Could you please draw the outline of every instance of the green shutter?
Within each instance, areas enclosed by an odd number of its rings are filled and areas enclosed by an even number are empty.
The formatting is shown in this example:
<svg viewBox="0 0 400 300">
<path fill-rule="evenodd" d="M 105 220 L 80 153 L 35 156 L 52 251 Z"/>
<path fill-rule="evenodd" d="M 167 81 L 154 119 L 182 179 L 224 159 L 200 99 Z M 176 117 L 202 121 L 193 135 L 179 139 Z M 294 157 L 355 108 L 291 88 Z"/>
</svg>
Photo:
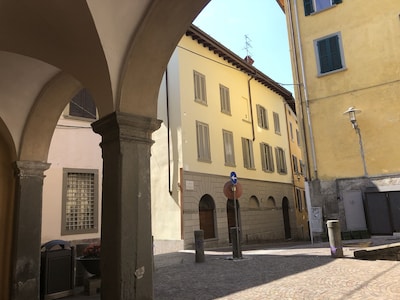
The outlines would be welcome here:
<svg viewBox="0 0 400 300">
<path fill-rule="evenodd" d="M 317 42 L 319 60 L 320 64 L 320 72 L 321 74 L 329 72 L 335 70 L 340 69 L 343 67 L 340 50 L 339 41 L 339 37 L 336 35 L 329 38 L 321 40 Z"/>
<path fill-rule="evenodd" d="M 314 12 L 314 10 L 312 0 L 304 0 L 304 5 L 305 15 L 307 16 Z"/>
</svg>

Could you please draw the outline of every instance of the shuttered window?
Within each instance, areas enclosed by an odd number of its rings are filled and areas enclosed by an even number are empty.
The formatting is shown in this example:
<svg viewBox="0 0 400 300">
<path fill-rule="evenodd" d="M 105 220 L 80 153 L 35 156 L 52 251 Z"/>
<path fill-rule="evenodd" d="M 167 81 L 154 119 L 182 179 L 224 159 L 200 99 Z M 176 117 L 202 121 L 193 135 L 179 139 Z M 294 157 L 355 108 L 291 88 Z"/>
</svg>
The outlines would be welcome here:
<svg viewBox="0 0 400 300">
<path fill-rule="evenodd" d="M 253 144 L 252 140 L 246 138 L 242 138 L 242 147 L 243 155 L 244 167 L 250 169 L 255 169 L 254 161 L 253 148 Z"/>
<path fill-rule="evenodd" d="M 229 88 L 226 87 L 222 85 L 220 85 L 220 96 L 221 108 L 221 112 L 231 115 L 230 99 Z"/>
<path fill-rule="evenodd" d="M 275 133 L 277 134 L 281 134 L 280 125 L 279 114 L 275 112 L 273 112 L 274 124 Z"/>
<path fill-rule="evenodd" d="M 260 105 L 256 105 L 257 113 L 258 122 L 258 126 L 265 129 L 268 129 L 268 120 L 267 111 L 264 107 Z"/>
<path fill-rule="evenodd" d="M 276 147 L 275 149 L 276 161 L 277 169 L 278 173 L 283 174 L 287 174 L 287 168 L 286 164 L 285 153 L 283 149 L 279 147 Z"/>
<path fill-rule="evenodd" d="M 342 53 L 341 39 L 339 32 L 334 34 L 314 41 L 315 49 L 316 47 L 316 52 L 318 68 L 318 73 L 323 74 L 338 70 L 344 69 L 344 61 Z"/>
<path fill-rule="evenodd" d="M 196 120 L 197 141 L 197 145 L 198 159 L 200 161 L 207 162 L 211 162 L 210 141 L 209 132 L 209 128 L 208 124 L 203 123 Z"/>
<path fill-rule="evenodd" d="M 199 102 L 203 104 L 207 104 L 206 89 L 206 80 L 205 75 L 202 74 L 196 71 L 194 71 L 194 91 L 195 101 Z"/>
<path fill-rule="evenodd" d="M 229 131 L 223 130 L 224 153 L 225 161 L 225 165 L 230 166 L 235 166 L 235 159 L 234 148 L 233 137 L 233 133 Z"/>
<path fill-rule="evenodd" d="M 88 90 L 84 88 L 84 89 L 80 90 L 71 100 L 69 106 L 69 115 L 74 117 L 78 117 L 90 119 L 96 119 L 96 107 L 94 102 Z"/>
<path fill-rule="evenodd" d="M 268 172 L 273 172 L 274 170 L 274 164 L 273 160 L 272 147 L 265 143 L 260 143 L 261 158 L 262 162 L 262 167 L 263 171 Z"/>
</svg>

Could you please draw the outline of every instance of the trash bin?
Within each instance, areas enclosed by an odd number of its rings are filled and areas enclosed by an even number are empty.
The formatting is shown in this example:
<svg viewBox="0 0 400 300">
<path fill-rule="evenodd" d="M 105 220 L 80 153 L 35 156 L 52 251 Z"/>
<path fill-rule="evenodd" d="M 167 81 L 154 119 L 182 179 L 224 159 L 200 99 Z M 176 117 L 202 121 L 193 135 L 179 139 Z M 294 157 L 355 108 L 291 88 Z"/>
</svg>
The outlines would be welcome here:
<svg viewBox="0 0 400 300">
<path fill-rule="evenodd" d="M 46 243 L 41 246 L 41 262 L 40 285 L 40 293 L 41 299 L 47 300 L 48 299 L 55 299 L 73 295 L 74 283 L 74 258 L 75 260 L 74 247 L 70 246 L 69 242 L 58 240 L 54 240 Z"/>
</svg>

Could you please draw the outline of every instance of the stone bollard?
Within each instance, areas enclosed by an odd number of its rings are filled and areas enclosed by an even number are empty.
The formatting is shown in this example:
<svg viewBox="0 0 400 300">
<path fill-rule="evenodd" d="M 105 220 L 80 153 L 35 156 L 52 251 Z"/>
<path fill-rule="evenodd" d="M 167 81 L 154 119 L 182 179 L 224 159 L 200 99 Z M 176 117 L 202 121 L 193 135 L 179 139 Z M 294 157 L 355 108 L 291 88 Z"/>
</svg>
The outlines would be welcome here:
<svg viewBox="0 0 400 300">
<path fill-rule="evenodd" d="M 343 250 L 341 237 L 341 233 L 340 224 L 338 220 L 329 220 L 328 222 L 327 220 L 327 225 L 329 241 L 331 252 L 331 257 L 338 258 L 343 257 Z"/>
<path fill-rule="evenodd" d="M 195 259 L 196 263 L 204 262 L 205 261 L 204 248 L 204 231 L 202 230 L 196 230 L 195 232 L 194 230 L 195 242 L 195 253 L 196 251 Z"/>
<path fill-rule="evenodd" d="M 230 230 L 232 244 L 233 258 L 242 258 L 241 248 L 240 243 L 239 229 L 236 227 L 231 227 Z"/>
</svg>

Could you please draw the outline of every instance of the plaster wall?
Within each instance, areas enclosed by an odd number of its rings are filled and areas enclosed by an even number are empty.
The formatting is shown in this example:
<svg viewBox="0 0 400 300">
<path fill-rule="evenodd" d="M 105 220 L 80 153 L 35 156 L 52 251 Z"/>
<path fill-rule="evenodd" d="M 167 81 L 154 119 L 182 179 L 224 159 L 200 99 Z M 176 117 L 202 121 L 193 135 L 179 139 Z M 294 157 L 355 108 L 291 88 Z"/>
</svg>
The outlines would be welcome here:
<svg viewBox="0 0 400 300">
<path fill-rule="evenodd" d="M 278 146 L 284 149 L 286 157 L 286 164 L 290 164 L 290 158 L 287 133 L 285 121 L 285 107 L 283 98 L 237 69 L 192 39 L 184 36 L 179 44 L 179 76 L 181 84 L 181 105 L 183 164 L 184 170 L 228 176 L 232 170 L 231 166 L 224 166 L 224 158 L 222 132 L 223 128 L 234 133 L 234 145 L 236 168 L 236 172 L 240 178 L 251 178 L 259 180 L 267 180 L 277 182 L 292 182 L 291 174 L 266 173 L 262 171 L 260 157 L 260 142 L 264 142 L 274 147 Z M 196 121 L 200 121 L 209 125 L 211 156 L 212 163 L 199 162 L 197 158 Z M 253 140 L 251 117 L 250 100 L 252 104 L 254 135 L 253 149 L 254 153 L 255 170 L 243 168 L 243 161 L 241 137 Z M 206 76 L 207 105 L 201 104 L 194 101 L 194 92 L 193 73 L 194 69 Z M 219 88 L 220 83 L 229 88 L 231 108 L 231 116 L 221 112 Z M 256 104 L 260 104 L 267 109 L 269 126 L 268 130 L 259 128 L 257 124 L 257 117 Z M 273 112 L 279 113 L 281 134 L 276 134 L 274 130 L 273 117 Z M 250 79 L 251 99 L 249 94 L 248 83 Z M 190 52 L 184 49 L 190 49 Z"/>
<path fill-rule="evenodd" d="M 98 193 L 99 197 L 99 209 L 98 213 L 99 221 L 98 233 L 71 235 L 67 235 L 61 236 L 63 177 L 63 168 L 92 169 L 98 170 L 99 179 L 98 182 L 102 183 L 102 164 L 101 149 L 99 145 L 101 137 L 93 132 L 89 122 L 75 119 L 68 119 L 62 115 L 54 132 L 49 152 L 49 157 L 48 162 L 52 164 L 49 169 L 45 172 L 44 187 L 43 185 L 42 236 L 41 234 L 42 243 L 56 239 L 60 239 L 69 241 L 85 239 L 92 239 L 100 237 L 101 211 L 101 184 L 99 184 L 99 189 Z"/>
</svg>

